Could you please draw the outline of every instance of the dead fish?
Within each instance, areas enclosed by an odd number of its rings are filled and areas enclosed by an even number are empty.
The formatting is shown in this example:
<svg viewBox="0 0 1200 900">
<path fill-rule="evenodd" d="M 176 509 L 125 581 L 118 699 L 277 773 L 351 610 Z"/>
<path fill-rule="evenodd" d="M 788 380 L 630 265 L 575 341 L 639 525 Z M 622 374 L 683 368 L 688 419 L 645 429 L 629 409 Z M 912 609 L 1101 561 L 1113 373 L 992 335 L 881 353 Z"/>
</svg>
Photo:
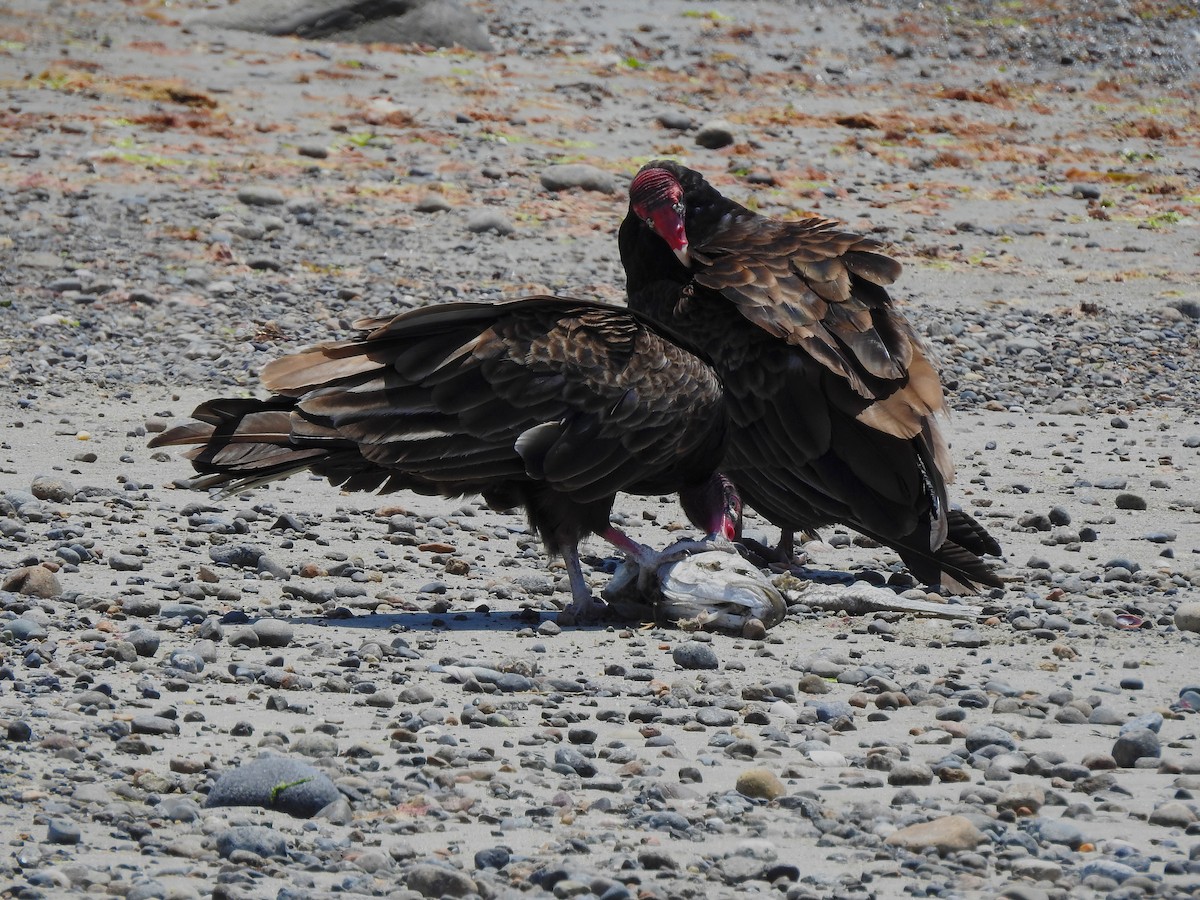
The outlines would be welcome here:
<svg viewBox="0 0 1200 900">
<path fill-rule="evenodd" d="M 603 592 L 603 597 L 621 615 L 673 624 L 685 630 L 719 631 L 757 638 L 786 618 L 787 605 L 783 595 L 760 570 L 734 552 L 711 550 L 684 557 L 658 567 L 647 579 L 636 564 L 627 562 L 618 569 Z"/>
</svg>

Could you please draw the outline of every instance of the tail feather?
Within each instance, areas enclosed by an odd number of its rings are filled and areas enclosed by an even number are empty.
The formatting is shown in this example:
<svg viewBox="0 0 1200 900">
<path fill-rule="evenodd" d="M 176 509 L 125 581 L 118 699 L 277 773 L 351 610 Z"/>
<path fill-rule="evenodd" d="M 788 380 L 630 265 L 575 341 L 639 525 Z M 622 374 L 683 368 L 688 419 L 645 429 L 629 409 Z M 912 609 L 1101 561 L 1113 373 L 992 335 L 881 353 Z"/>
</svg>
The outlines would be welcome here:
<svg viewBox="0 0 1200 900">
<path fill-rule="evenodd" d="M 1002 549 L 998 542 L 970 515 L 957 509 L 947 511 L 946 522 L 947 535 L 936 548 L 931 549 L 926 531 L 923 535 L 919 530 L 903 538 L 886 538 L 855 525 L 853 527 L 875 540 L 896 550 L 914 578 L 924 585 L 940 585 L 957 594 L 977 594 L 982 588 L 1002 588 L 1004 583 L 982 556 L 1000 556 Z"/>
<path fill-rule="evenodd" d="M 294 442 L 289 426 L 294 400 L 274 397 L 266 400 L 226 399 L 207 401 L 192 413 L 197 420 L 174 427 L 154 437 L 149 443 L 150 447 L 190 446 L 184 455 L 202 477 L 191 483 L 196 488 L 222 487 L 225 493 L 235 493 L 275 481 L 309 469 L 331 476 L 340 466 L 362 468 L 362 459 L 356 446 L 345 441 L 306 446 Z M 382 481 L 387 473 L 380 471 L 378 475 Z M 348 470 L 341 480 L 351 477 Z"/>
<path fill-rule="evenodd" d="M 982 588 L 1003 587 L 1003 582 L 987 563 L 977 553 L 958 544 L 952 539 L 947 539 L 938 549 L 932 551 L 910 546 L 901 547 L 893 545 L 915 578 L 924 584 L 935 585 L 940 584 L 956 593 L 977 594 Z"/>
<path fill-rule="evenodd" d="M 977 520 L 962 510 L 955 509 L 948 511 L 948 538 L 959 546 L 978 555 L 991 555 L 998 556 L 1003 552 L 1000 544 Z"/>
</svg>

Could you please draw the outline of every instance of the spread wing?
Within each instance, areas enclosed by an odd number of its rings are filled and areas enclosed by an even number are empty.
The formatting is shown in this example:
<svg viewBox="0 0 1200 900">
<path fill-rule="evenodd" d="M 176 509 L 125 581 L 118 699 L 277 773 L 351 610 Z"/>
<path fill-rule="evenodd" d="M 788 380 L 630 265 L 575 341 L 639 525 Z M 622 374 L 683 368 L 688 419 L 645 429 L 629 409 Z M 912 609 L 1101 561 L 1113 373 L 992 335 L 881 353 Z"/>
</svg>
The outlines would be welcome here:
<svg viewBox="0 0 1200 900">
<path fill-rule="evenodd" d="M 716 468 L 725 423 L 720 383 L 706 365 L 622 309 L 541 296 L 498 304 L 458 303 L 420 309 L 391 319 L 359 322 L 372 330 L 364 337 L 316 346 L 271 362 L 262 373 L 263 384 L 276 394 L 250 421 L 264 426 L 257 442 L 254 427 L 233 430 L 216 456 L 206 447 L 208 471 L 247 469 L 248 455 L 278 465 L 284 444 L 294 464 L 284 474 L 308 467 L 351 489 L 406 488 L 450 494 L 477 492 L 494 495 L 505 483 L 538 481 L 585 502 L 648 483 L 655 492 L 675 487 L 657 483 L 678 466 L 697 462 L 693 454 L 708 454 L 700 464 Z M 158 443 L 197 443 L 183 425 L 173 441 L 169 431 Z M 251 484 L 273 477 L 266 469 L 257 477 Z"/>
</svg>

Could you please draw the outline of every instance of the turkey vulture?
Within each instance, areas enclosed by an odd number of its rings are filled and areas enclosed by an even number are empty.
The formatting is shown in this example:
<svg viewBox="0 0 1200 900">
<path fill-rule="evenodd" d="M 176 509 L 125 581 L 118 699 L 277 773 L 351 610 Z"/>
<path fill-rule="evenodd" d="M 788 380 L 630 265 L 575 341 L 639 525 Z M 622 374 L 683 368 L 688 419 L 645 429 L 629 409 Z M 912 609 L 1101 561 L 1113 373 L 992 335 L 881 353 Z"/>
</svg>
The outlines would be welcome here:
<svg viewBox="0 0 1200 900">
<path fill-rule="evenodd" d="M 900 264 L 882 253 L 878 241 L 842 230 L 834 221 L 816 217 L 784 222 L 761 216 L 718 193 L 698 172 L 667 160 L 644 165 L 631 183 L 629 209 L 618 234 L 630 308 L 678 334 L 711 363 L 725 386 L 731 437 L 722 467 L 746 502 L 783 530 L 781 546 L 790 555 L 792 532 L 840 522 L 895 549 L 919 581 L 970 592 L 1002 583 L 978 556 L 1001 552 L 998 543 L 968 514 L 947 508 L 946 484 L 954 478 L 950 456 L 937 419 L 946 409 L 939 377 L 915 331 L 893 305 L 885 287 L 900 275 Z"/>
<path fill-rule="evenodd" d="M 577 551 L 579 540 L 594 532 L 649 567 L 657 564 L 656 554 L 610 525 L 609 516 L 617 491 L 654 494 L 677 492 L 688 518 L 711 537 L 731 538 L 741 509 L 730 483 L 715 473 L 727 439 L 723 389 L 711 368 L 635 313 L 598 303 L 547 296 L 495 303 L 455 302 L 354 323 L 369 333 L 354 339 L 318 345 L 269 362 L 261 374 L 269 399 L 212 399 L 192 412 L 197 421 L 177 426 L 154 438 L 149 446 L 196 445 L 185 454 L 203 477 L 195 485 L 237 491 L 308 469 L 346 490 L 412 491 L 447 496 L 479 494 L 495 509 L 522 507 L 549 552 L 564 556 L 573 598 L 563 617 L 569 622 L 594 616 L 602 607 L 584 583 Z"/>
</svg>

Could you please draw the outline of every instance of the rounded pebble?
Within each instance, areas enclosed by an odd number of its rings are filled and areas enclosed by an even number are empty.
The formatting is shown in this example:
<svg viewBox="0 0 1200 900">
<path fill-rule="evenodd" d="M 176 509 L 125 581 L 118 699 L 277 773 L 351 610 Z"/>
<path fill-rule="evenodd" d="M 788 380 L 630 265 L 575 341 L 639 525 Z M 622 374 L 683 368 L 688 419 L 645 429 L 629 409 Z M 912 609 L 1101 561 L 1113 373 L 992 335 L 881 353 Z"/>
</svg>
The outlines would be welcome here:
<svg viewBox="0 0 1200 900">
<path fill-rule="evenodd" d="M 720 662 L 714 649 L 710 644 L 693 641 L 687 641 L 676 646 L 672 651 L 672 660 L 682 668 L 692 670 L 710 670 L 719 668 Z"/>
</svg>

